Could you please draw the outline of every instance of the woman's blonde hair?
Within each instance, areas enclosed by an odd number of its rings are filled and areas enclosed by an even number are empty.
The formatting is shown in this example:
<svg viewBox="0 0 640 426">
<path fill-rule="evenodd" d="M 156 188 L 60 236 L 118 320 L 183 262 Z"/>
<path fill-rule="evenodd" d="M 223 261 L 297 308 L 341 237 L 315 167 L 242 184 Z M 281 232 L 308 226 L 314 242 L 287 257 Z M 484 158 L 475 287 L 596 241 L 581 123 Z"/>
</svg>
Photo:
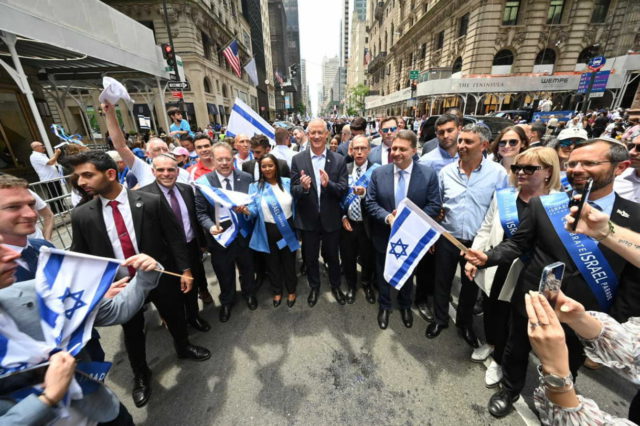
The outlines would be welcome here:
<svg viewBox="0 0 640 426">
<path fill-rule="evenodd" d="M 545 188 L 549 190 L 560 190 L 561 186 L 560 179 L 560 167 L 558 155 L 554 149 L 547 147 L 533 147 L 515 156 L 513 164 L 518 164 L 521 159 L 526 160 L 535 161 L 545 168 L 551 168 L 551 174 L 548 181 L 545 182 Z M 510 183 L 513 187 L 517 187 L 517 177 L 515 173 L 510 172 L 509 177 Z"/>
</svg>

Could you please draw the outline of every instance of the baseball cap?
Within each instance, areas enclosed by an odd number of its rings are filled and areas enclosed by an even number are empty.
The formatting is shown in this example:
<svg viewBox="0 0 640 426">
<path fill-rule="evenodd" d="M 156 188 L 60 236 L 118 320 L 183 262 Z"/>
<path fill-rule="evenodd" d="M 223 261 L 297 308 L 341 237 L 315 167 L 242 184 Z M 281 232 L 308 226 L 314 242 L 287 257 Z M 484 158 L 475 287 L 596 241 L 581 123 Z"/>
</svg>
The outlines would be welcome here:
<svg viewBox="0 0 640 426">
<path fill-rule="evenodd" d="M 588 135 L 586 130 L 578 128 L 566 128 L 559 133 L 557 138 L 559 142 L 560 141 L 570 139 L 577 139 L 588 140 Z"/>
<path fill-rule="evenodd" d="M 174 155 L 188 156 L 190 155 L 188 150 L 186 148 L 182 147 L 175 147 L 171 153 Z"/>
</svg>

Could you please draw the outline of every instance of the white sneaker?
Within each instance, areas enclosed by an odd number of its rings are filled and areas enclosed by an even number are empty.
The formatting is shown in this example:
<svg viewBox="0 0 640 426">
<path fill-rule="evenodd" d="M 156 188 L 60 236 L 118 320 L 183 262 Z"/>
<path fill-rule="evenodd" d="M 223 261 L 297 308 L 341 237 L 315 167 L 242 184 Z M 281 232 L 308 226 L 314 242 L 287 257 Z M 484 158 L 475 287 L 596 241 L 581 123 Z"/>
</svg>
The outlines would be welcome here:
<svg viewBox="0 0 640 426">
<path fill-rule="evenodd" d="M 495 348 L 491 345 L 485 343 L 479 347 L 474 350 L 471 356 L 471 360 L 474 362 L 484 362 L 492 353 Z"/>
<path fill-rule="evenodd" d="M 502 370 L 500 365 L 495 362 L 497 361 L 492 360 L 485 374 L 485 383 L 487 388 L 492 388 L 498 385 L 501 380 L 503 375 Z"/>
</svg>

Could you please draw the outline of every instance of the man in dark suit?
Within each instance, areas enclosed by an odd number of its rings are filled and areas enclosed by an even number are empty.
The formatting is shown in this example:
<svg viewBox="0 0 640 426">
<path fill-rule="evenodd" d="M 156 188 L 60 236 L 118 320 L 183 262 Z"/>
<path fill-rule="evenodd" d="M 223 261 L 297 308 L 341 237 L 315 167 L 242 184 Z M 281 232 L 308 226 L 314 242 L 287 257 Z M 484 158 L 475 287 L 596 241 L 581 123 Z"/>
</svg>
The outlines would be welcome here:
<svg viewBox="0 0 640 426">
<path fill-rule="evenodd" d="M 394 117 L 387 117 L 380 120 L 380 129 L 382 141 L 379 145 L 374 147 L 369 154 L 368 161 L 376 164 L 384 165 L 393 163 L 391 148 L 393 140 L 395 139 L 398 129 L 397 119 Z"/>
<path fill-rule="evenodd" d="M 212 237 L 222 233 L 233 224 L 230 214 L 241 213 L 246 213 L 246 206 L 233 212 L 220 205 L 212 206 L 198 190 L 196 196 L 196 213 L 200 224 L 204 229 L 207 235 L 207 243 L 211 256 L 211 262 L 219 283 L 221 292 L 220 297 L 221 308 L 219 312 L 219 318 L 222 323 L 229 320 L 232 306 L 234 302 L 236 290 L 236 264 L 238 268 L 242 293 L 250 310 L 255 310 L 257 306 L 257 300 L 255 296 L 255 285 L 253 261 L 248 243 L 250 239 L 239 231 L 233 240 L 225 247 Z M 253 180 L 250 174 L 234 169 L 233 164 L 232 148 L 227 142 L 217 142 L 212 148 L 216 170 L 200 179 L 206 179 L 211 186 L 237 192 L 248 193 L 249 187 Z"/>
<path fill-rule="evenodd" d="M 177 182 L 179 167 L 176 159 L 168 154 L 162 154 L 154 158 L 152 168 L 156 181 L 140 189 L 142 191 L 158 195 L 166 206 L 172 211 L 181 231 L 181 235 L 186 244 L 189 264 L 193 278 L 192 289 L 184 294 L 184 303 L 187 322 L 196 329 L 203 332 L 210 330 L 210 325 L 198 315 L 199 308 L 197 298 L 198 289 L 202 288 L 206 289 L 208 285 L 202 261 L 202 250 L 206 248 L 206 240 L 202 229 L 197 220 L 195 209 L 195 196 L 191 186 Z"/>
<path fill-rule="evenodd" d="M 366 186 L 356 186 L 356 182 L 375 164 L 367 161 L 370 147 L 367 137 L 359 134 L 350 141 L 349 155 L 355 160 L 347 165 L 350 191 L 352 189 L 357 198 L 347 206 L 343 206 L 342 227 L 340 241 L 340 253 L 342 266 L 348 287 L 346 301 L 350 304 L 354 303 L 357 286 L 357 268 L 358 258 L 360 259 L 362 288 L 369 303 L 375 303 L 375 295 L 373 289 L 375 285 L 373 281 L 375 264 L 374 253 L 372 249 L 364 203 L 364 198 L 366 194 Z"/>
<path fill-rule="evenodd" d="M 302 235 L 303 253 L 307 271 L 307 277 L 311 289 L 308 299 L 309 306 L 313 307 L 317 302 L 320 285 L 319 258 L 321 242 L 329 269 L 329 277 L 333 296 L 339 304 L 345 304 L 345 299 L 340 287 L 339 245 L 342 213 L 340 203 L 348 188 L 348 182 L 346 165 L 343 157 L 326 149 L 328 132 L 326 122 L 321 119 L 313 119 L 307 127 L 310 149 L 301 152 L 293 157 L 291 170 L 292 180 L 291 191 L 296 204 L 295 225 Z"/>
<path fill-rule="evenodd" d="M 251 140 L 251 150 L 253 154 L 253 159 L 245 162 L 242 165 L 242 171 L 243 171 L 252 175 L 254 181 L 258 181 L 260 177 L 259 170 L 259 160 L 271 151 L 271 147 L 268 138 L 264 135 L 259 134 L 253 136 Z M 281 177 L 290 177 L 290 170 L 286 160 L 278 159 L 278 166 Z"/>
<path fill-rule="evenodd" d="M 210 352 L 205 348 L 189 343 L 181 292 L 189 292 L 192 281 L 184 238 L 171 210 L 163 203 L 159 196 L 145 192 L 127 190 L 117 180 L 117 166 L 108 154 L 96 151 L 90 151 L 71 157 L 68 161 L 78 179 L 78 185 L 95 198 L 72 211 L 72 241 L 71 250 L 103 257 L 124 259 L 139 253 L 145 253 L 158 260 L 165 269 L 182 274 L 181 280 L 163 273 L 156 289 L 150 293 L 149 298 L 155 305 L 172 335 L 178 357 L 202 361 L 210 358 Z M 134 375 L 134 386 L 132 394 L 135 404 L 139 407 L 146 404 L 150 396 L 150 370 L 146 361 L 146 354 L 143 311 L 141 310 L 123 326 L 125 344 Z M 136 271 L 122 267 L 120 274 L 133 276 Z"/>
<path fill-rule="evenodd" d="M 566 233 L 565 229 L 555 229 L 550 220 L 540 198 L 532 198 L 516 234 L 486 253 L 472 250 L 465 257 L 476 266 L 491 266 L 513 262 L 515 258 L 525 254 L 531 259 L 521 272 L 512 298 L 512 313 L 510 331 L 502 361 L 503 370 L 502 389 L 492 396 L 488 407 L 491 414 L 498 417 L 507 416 L 525 383 L 530 345 L 527 332 L 528 322 L 524 304 L 524 295 L 531 290 L 538 290 L 541 274 L 545 266 L 557 261 L 563 262 L 566 266 L 561 290 L 568 296 L 583 304 L 587 310 L 601 311 L 603 308 L 562 242 L 558 233 Z M 592 207 L 598 208 L 610 216 L 612 223 L 640 232 L 640 204 L 623 199 L 613 192 L 613 179 L 629 166 L 627 147 L 612 139 L 591 139 L 578 144 L 571 153 L 567 165 L 567 176 L 573 188 L 581 192 L 589 178 L 593 179 L 593 187 L 588 200 Z M 600 250 L 617 278 L 619 285 L 609 312 L 613 317 L 622 322 L 633 316 L 640 316 L 640 270 L 606 247 L 599 245 Z M 569 353 L 570 372 L 575 377 L 585 358 L 581 344 L 573 331 L 564 326 Z M 546 373 L 560 375 L 561 372 L 550 371 Z"/>
<path fill-rule="evenodd" d="M 384 279 L 384 267 L 388 241 L 398 205 L 404 198 L 408 198 L 430 216 L 434 218 L 440 213 L 441 201 L 437 175 L 433 169 L 416 161 L 414 157 L 417 150 L 417 137 L 411 130 L 400 130 L 392 143 L 392 163 L 378 168 L 373 172 L 367 193 L 365 202 L 367 212 L 371 220 L 371 232 L 373 244 L 376 252 L 376 272 L 379 289 L 379 303 L 378 324 L 381 329 L 386 329 L 388 325 L 389 314 L 392 306 L 391 295 L 391 286 Z M 398 302 L 403 322 L 408 329 L 413 323 L 413 318 L 411 313 L 413 277 L 410 277 L 398 293 Z"/>
<path fill-rule="evenodd" d="M 16 281 L 23 281 L 35 278 L 40 247 L 44 246 L 53 247 L 51 243 L 42 239 L 27 238 L 36 230 L 37 214 L 35 207 L 35 199 L 28 189 L 28 181 L 6 174 L 0 174 L 0 234 L 4 239 L 6 245 L 21 255 L 17 262 Z"/>
</svg>

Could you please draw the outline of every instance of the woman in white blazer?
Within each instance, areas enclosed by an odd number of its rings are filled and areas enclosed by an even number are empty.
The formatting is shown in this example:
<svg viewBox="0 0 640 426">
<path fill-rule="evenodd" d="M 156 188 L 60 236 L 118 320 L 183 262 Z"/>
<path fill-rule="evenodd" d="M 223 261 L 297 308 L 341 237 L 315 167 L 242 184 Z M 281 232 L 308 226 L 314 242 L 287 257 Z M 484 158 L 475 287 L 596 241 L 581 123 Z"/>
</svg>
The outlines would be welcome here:
<svg viewBox="0 0 640 426">
<path fill-rule="evenodd" d="M 483 251 L 489 250 L 514 234 L 530 199 L 534 197 L 556 192 L 561 188 L 559 176 L 560 166 L 557 154 L 554 149 L 543 147 L 535 147 L 518 154 L 510 168 L 510 182 L 512 187 L 504 189 L 495 193 L 492 203 L 474 240 L 472 248 Z M 500 364 L 504 347 L 509 331 L 510 301 L 518 276 L 524 265 L 523 260 L 518 259 L 511 265 L 497 266 L 479 270 L 468 262 L 465 267 L 465 272 L 470 279 L 474 279 L 477 284 L 485 293 L 483 318 L 487 342 L 472 353 L 472 360 L 481 362 L 493 352 L 493 359 L 485 375 L 485 384 L 491 388 L 498 384 L 502 376 Z"/>
</svg>

